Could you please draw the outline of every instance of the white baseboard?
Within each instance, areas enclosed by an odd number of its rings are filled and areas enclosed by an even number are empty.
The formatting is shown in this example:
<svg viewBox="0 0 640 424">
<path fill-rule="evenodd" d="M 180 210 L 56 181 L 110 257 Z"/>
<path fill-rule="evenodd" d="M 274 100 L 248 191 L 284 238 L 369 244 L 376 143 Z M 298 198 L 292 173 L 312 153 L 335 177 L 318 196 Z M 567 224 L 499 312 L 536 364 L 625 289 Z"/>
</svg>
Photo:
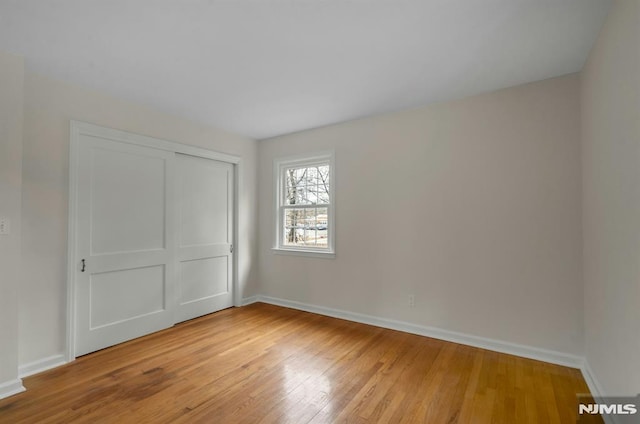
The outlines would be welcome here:
<svg viewBox="0 0 640 424">
<path fill-rule="evenodd" d="M 0 384 L 0 399 L 1 399 L 17 394 L 26 390 L 22 384 L 22 380 L 19 378 L 17 379 L 8 381 Z"/>
<path fill-rule="evenodd" d="M 250 304 L 255 303 L 260 301 L 260 296 L 256 295 L 257 296 L 252 296 L 244 298 L 241 301 L 241 306 L 246 306 Z"/>
<path fill-rule="evenodd" d="M 587 360 L 585 360 L 581 368 L 581 371 L 584 378 L 594 399 L 596 402 L 601 398 L 606 396 L 605 392 L 602 387 L 595 375 Z M 618 424 L 618 420 L 617 416 L 613 415 L 606 414 L 601 416 L 606 424 Z"/>
<path fill-rule="evenodd" d="M 586 360 L 585 360 L 581 368 L 581 371 L 586 382 L 592 395 L 596 398 L 604 396 L 604 392 L 601 386 L 589 364 Z"/>
<path fill-rule="evenodd" d="M 35 374 L 63 365 L 67 363 L 63 354 L 58 354 L 60 355 L 55 355 L 31 362 L 26 364 L 20 365 L 18 369 L 19 377 L 22 378 Z"/>
<path fill-rule="evenodd" d="M 504 341 L 491 339 L 447 330 L 367 315 L 310 304 L 266 296 L 258 295 L 243 300 L 243 305 L 258 302 L 262 302 L 337 318 L 400 331 L 457 343 L 480 348 L 527 358 L 564 366 L 581 369 L 584 363 L 584 358 L 575 355 L 528 346 Z"/>
</svg>

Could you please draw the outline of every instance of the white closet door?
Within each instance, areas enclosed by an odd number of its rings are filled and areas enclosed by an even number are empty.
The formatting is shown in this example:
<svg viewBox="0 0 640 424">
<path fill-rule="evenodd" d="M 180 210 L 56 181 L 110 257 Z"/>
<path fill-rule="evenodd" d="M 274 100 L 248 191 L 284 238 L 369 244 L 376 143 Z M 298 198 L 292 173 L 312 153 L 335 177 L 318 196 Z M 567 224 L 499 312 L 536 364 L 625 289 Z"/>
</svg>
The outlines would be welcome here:
<svg viewBox="0 0 640 424">
<path fill-rule="evenodd" d="M 174 245 L 173 178 L 174 153 L 82 134 L 79 141 L 77 250 L 80 260 L 76 276 L 76 355 L 81 355 L 165 328 L 173 325 L 175 305 L 173 277 L 175 273 Z"/>
<path fill-rule="evenodd" d="M 233 164 L 176 153 L 176 173 L 178 214 L 176 235 L 177 247 L 176 286 L 177 300 L 176 323 L 233 306 L 232 284 L 233 216 Z"/>
</svg>

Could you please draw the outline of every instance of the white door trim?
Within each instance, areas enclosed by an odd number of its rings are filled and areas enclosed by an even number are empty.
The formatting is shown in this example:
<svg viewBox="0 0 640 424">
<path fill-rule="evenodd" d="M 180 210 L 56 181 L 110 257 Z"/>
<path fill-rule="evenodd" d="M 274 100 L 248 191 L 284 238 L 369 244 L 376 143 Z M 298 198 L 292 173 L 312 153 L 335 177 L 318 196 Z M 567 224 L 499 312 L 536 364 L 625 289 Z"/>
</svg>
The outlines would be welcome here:
<svg viewBox="0 0 640 424">
<path fill-rule="evenodd" d="M 233 225 L 234 245 L 232 285 L 235 306 L 240 306 L 241 300 L 238 284 L 238 259 L 240 250 L 238 240 L 239 206 L 242 161 L 240 157 L 174 142 L 105 127 L 83 122 L 71 120 L 70 125 L 69 182 L 69 199 L 67 285 L 66 347 L 65 358 L 67 362 L 75 361 L 76 329 L 76 307 L 75 303 L 76 287 L 76 273 L 79 263 L 77 239 L 78 233 L 77 225 L 78 209 L 79 142 L 82 135 L 102 137 L 125 143 L 194 156 L 216 160 L 234 165 L 234 210 Z"/>
</svg>

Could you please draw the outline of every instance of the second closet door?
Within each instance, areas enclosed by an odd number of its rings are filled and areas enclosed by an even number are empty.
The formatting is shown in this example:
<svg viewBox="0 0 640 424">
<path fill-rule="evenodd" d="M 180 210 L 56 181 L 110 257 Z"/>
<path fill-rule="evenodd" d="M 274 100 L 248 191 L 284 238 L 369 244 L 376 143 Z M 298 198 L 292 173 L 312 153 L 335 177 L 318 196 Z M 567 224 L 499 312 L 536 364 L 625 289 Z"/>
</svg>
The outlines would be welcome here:
<svg viewBox="0 0 640 424">
<path fill-rule="evenodd" d="M 176 153 L 176 182 L 177 222 L 175 238 L 177 243 L 176 252 L 177 262 L 175 266 L 177 307 L 174 321 L 179 322 L 233 306 L 232 280 L 233 230 L 233 164 Z"/>
</svg>

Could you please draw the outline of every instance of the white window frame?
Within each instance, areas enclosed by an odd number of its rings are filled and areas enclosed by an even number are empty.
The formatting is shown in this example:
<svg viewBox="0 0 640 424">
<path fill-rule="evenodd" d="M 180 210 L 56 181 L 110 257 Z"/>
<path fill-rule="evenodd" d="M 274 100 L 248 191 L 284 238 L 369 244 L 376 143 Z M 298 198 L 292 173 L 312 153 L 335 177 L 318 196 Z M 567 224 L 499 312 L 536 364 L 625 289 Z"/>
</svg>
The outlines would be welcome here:
<svg viewBox="0 0 640 424">
<path fill-rule="evenodd" d="M 334 151 L 325 151 L 308 154 L 274 159 L 274 191 L 275 241 L 272 249 L 274 253 L 279 254 L 326 258 L 335 258 L 335 192 L 336 184 L 335 155 Z M 292 167 L 307 167 L 328 163 L 330 170 L 330 183 L 328 211 L 327 230 L 327 248 L 321 248 L 305 246 L 288 246 L 283 244 L 284 216 L 284 202 L 285 184 L 284 171 Z"/>
</svg>

